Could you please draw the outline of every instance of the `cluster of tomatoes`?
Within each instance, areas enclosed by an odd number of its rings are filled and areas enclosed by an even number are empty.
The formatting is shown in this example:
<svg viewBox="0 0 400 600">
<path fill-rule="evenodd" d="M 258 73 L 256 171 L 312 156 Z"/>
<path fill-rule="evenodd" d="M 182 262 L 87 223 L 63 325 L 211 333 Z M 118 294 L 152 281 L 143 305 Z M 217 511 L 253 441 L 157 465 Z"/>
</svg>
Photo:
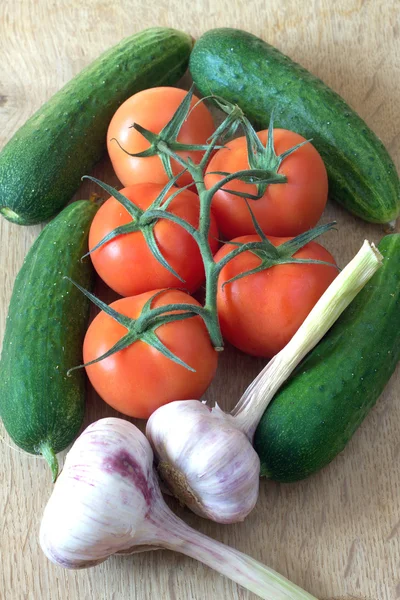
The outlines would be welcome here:
<svg viewBox="0 0 400 600">
<path fill-rule="evenodd" d="M 223 337 L 245 353 L 271 358 L 288 342 L 337 273 L 333 257 L 319 244 L 310 242 L 295 254 L 296 258 L 313 259 L 333 264 L 281 264 L 223 285 L 237 275 L 256 268 L 261 260 L 249 250 L 232 259 L 220 272 L 217 295 L 218 315 Z M 94 387 L 103 399 L 122 413 L 145 419 L 162 404 L 179 399 L 200 398 L 214 377 L 217 365 L 217 356 L 201 316 L 164 324 L 157 328 L 157 336 L 167 348 L 194 370 L 189 370 L 166 357 L 154 347 L 141 340 L 86 368 Z M 137 319 L 146 303 L 153 295 L 152 308 L 174 303 L 200 304 L 191 294 L 198 290 L 205 280 L 204 265 L 197 243 L 179 224 L 160 218 L 153 227 L 154 237 L 162 256 L 177 274 L 178 278 L 155 258 L 141 230 L 118 235 L 91 253 L 92 264 L 106 284 L 123 297 L 110 305 L 121 314 Z M 107 137 L 108 152 L 115 172 L 124 187 L 120 192 L 140 209 L 146 210 L 160 193 L 169 179 L 159 156 L 131 156 L 147 149 L 150 143 L 131 124 L 136 123 L 158 134 L 174 115 L 186 92 L 176 88 L 153 88 L 135 94 L 118 109 L 109 126 Z M 315 149 L 309 142 L 285 158 L 279 168 L 286 176 L 287 182 L 269 185 L 261 199 L 249 201 L 258 224 L 275 246 L 313 227 L 320 218 L 327 200 L 328 186 L 325 165 Z M 209 244 L 217 262 L 239 243 L 259 240 L 246 201 L 228 190 L 255 193 L 255 185 L 234 180 L 214 195 L 210 217 Z M 221 172 L 230 173 L 249 168 L 246 139 L 240 136 L 214 152 L 205 171 L 204 182 L 208 189 L 222 177 Z M 105 353 L 126 334 L 126 329 L 102 311 L 89 326 L 84 343 L 84 362 L 89 363 Z M 206 144 L 216 129 L 210 111 L 194 95 L 191 110 L 178 135 L 178 142 L 194 145 Z M 132 216 L 113 196 L 100 207 L 91 226 L 89 241 L 90 250 L 115 229 L 132 222 Z M 166 209 L 197 228 L 199 224 L 200 202 L 194 185 L 175 196 Z M 274 145 L 277 155 L 304 141 L 302 137 L 290 131 L 274 129 Z M 189 156 L 196 164 L 201 160 L 202 151 L 180 152 L 185 159 Z M 193 182 L 186 171 L 177 182 L 181 188 Z M 183 167 L 173 160 L 171 164 L 174 175 L 181 171 Z M 267 140 L 267 131 L 257 133 L 264 145 Z M 220 247 L 220 237 L 230 240 Z M 155 296 L 157 289 L 166 291 Z"/>
</svg>

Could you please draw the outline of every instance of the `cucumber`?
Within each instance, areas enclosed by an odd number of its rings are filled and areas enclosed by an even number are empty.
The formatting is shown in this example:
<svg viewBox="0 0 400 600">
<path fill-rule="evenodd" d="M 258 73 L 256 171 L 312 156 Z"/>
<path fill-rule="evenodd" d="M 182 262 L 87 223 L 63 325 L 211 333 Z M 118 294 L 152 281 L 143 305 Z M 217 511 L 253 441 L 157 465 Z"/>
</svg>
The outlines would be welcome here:
<svg viewBox="0 0 400 600">
<path fill-rule="evenodd" d="M 396 219 L 400 210 L 400 181 L 393 162 L 383 144 L 360 117 L 350 108 L 342 98 L 311 73 L 273 47 L 251 34 L 236 29 L 222 28 L 208 31 L 196 42 L 190 58 L 190 69 L 194 82 L 202 94 L 207 96 L 212 93 L 238 104 L 257 128 L 263 129 L 268 126 L 272 110 L 274 118 L 274 126 L 292 130 L 310 139 L 323 158 L 328 172 L 330 195 L 354 214 L 369 222 L 386 223 Z"/>
<path fill-rule="evenodd" d="M 345 311 L 333 327 L 297 368 L 266 410 L 255 433 L 255 448 L 261 460 L 261 474 L 276 481 L 289 482 L 303 479 L 328 464 L 345 446 L 377 400 L 391 376 L 400 358 L 400 234 L 393 234 L 383 238 L 378 247 L 384 258 L 383 265 Z"/>
<path fill-rule="evenodd" d="M 82 424 L 84 408 L 86 376 L 84 370 L 77 370 L 67 377 L 67 370 L 82 363 L 82 345 L 89 315 L 90 301 L 64 277 L 69 276 L 85 288 L 90 289 L 93 277 L 93 269 L 90 259 L 80 259 L 88 250 L 88 234 L 90 225 L 97 210 L 95 203 L 86 200 L 72 203 L 45 227 L 29 251 L 16 278 L 9 307 L 0 365 L 0 416 L 8 433 L 17 445 L 27 452 L 44 456 L 51 466 L 54 480 L 59 467 L 55 454 L 66 448 L 75 438 Z"/>
<path fill-rule="evenodd" d="M 186 70 L 192 45 L 192 38 L 187 34 L 168 28 L 151 28 L 125 39 L 102 55 L 68 83 L 36 112 L 15 134 L 0 153 L 0 212 L 10 221 L 23 225 L 35 224 L 49 219 L 68 203 L 80 184 L 82 176 L 88 173 L 101 156 L 106 146 L 106 132 L 112 116 L 121 103 L 137 91 L 160 85 L 171 85 L 178 81 Z"/>
</svg>

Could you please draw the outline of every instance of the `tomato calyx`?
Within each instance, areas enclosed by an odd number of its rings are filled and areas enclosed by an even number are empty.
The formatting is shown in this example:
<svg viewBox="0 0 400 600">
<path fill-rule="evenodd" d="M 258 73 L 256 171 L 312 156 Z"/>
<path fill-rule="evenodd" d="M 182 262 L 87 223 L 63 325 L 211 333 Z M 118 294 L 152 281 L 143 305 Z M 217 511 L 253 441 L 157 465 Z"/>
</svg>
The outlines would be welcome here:
<svg viewBox="0 0 400 600">
<path fill-rule="evenodd" d="M 219 139 L 223 142 L 227 141 L 234 136 L 239 126 L 247 120 L 241 108 L 237 105 L 231 103 L 220 96 L 211 94 L 202 98 L 195 104 L 192 110 L 201 102 L 203 102 L 208 99 L 212 99 L 221 111 L 225 112 L 227 116 L 225 119 L 208 139 L 209 142 L 215 139 Z"/>
<path fill-rule="evenodd" d="M 264 146 L 250 122 L 238 106 L 224 100 L 222 102 L 218 102 L 218 106 L 227 114 L 230 121 L 230 126 L 235 132 L 238 125 L 242 126 L 246 139 L 248 154 L 248 161 L 251 169 L 262 169 L 278 176 L 272 183 L 287 183 L 287 177 L 282 173 L 278 173 L 283 161 L 301 147 L 306 144 L 312 142 L 311 138 L 296 145 L 279 155 L 276 154 L 274 146 L 274 115 L 273 111 L 271 112 L 266 145 Z M 258 198 L 251 199 L 257 199 L 263 196 L 269 183 L 257 183 Z M 231 190 L 227 190 L 231 194 Z"/>
<path fill-rule="evenodd" d="M 242 198 L 247 199 L 257 200 L 261 198 L 263 194 L 262 187 L 272 183 L 282 183 L 282 175 L 274 172 L 275 171 L 259 168 L 252 168 L 246 170 L 238 171 L 234 173 L 230 173 L 222 171 L 212 171 L 207 174 L 215 174 L 224 176 L 224 178 L 216 183 L 210 190 L 213 196 L 217 191 L 221 190 Z M 257 191 L 257 194 L 253 194 L 224 188 L 226 184 L 234 180 L 239 180 L 245 183 L 255 184 L 260 191 Z"/>
<path fill-rule="evenodd" d="M 123 152 L 131 156 L 144 158 L 158 155 L 163 164 L 167 176 L 172 180 L 173 176 L 170 154 L 164 150 L 168 149 L 173 152 L 198 151 L 208 151 L 210 146 L 207 144 L 185 144 L 177 141 L 180 130 L 190 111 L 190 105 L 193 95 L 194 86 L 192 85 L 171 119 L 158 134 L 156 134 L 136 123 L 132 124 L 131 127 L 138 131 L 150 144 L 149 148 L 139 153 L 130 153 L 122 147 L 119 141 L 115 137 L 114 139 Z"/>
<path fill-rule="evenodd" d="M 140 231 L 143 235 L 149 248 L 156 260 L 180 281 L 184 284 L 184 279 L 179 275 L 165 259 L 158 246 L 154 233 L 154 228 L 158 220 L 164 217 L 169 206 L 173 199 L 180 193 L 191 186 L 191 184 L 178 189 L 167 198 L 167 194 L 179 178 L 187 169 L 184 169 L 167 183 L 149 207 L 145 211 L 132 202 L 120 192 L 111 186 L 91 176 L 84 176 L 99 185 L 120 203 L 127 211 L 132 218 L 132 221 L 116 228 L 111 231 L 105 236 L 89 251 L 81 258 L 84 258 L 118 236 Z M 193 235 L 195 228 L 181 218 L 177 217 L 179 225 L 186 223 L 185 227 Z"/>
<path fill-rule="evenodd" d="M 73 370 L 86 367 L 101 361 L 130 346 L 137 341 L 141 341 L 151 346 L 177 364 L 192 372 L 196 371 L 176 355 L 160 340 L 156 333 L 157 328 L 163 325 L 197 316 L 203 316 L 204 309 L 200 306 L 183 303 L 175 303 L 154 308 L 150 307 L 155 299 L 167 290 L 159 290 L 149 298 L 143 306 L 140 316 L 136 319 L 124 315 L 102 301 L 93 294 L 68 277 L 65 277 L 99 308 L 128 331 L 106 352 L 92 361 L 73 367 L 67 373 L 68 377 Z"/>
<path fill-rule="evenodd" d="M 335 227 L 336 222 L 332 222 L 327 224 L 318 226 L 297 236 L 278 246 L 274 246 L 268 239 L 265 234 L 259 226 L 253 214 L 251 214 L 255 228 L 260 238 L 260 242 L 251 242 L 243 243 L 232 241 L 228 243 L 237 247 L 217 263 L 219 271 L 232 259 L 245 251 L 249 251 L 259 258 L 260 262 L 258 266 L 252 269 L 238 274 L 225 282 L 222 287 L 237 280 L 245 277 L 268 269 L 276 265 L 289 264 L 317 264 L 329 266 L 338 269 L 338 267 L 330 262 L 313 259 L 304 259 L 294 258 L 294 254 L 307 244 Z M 249 204 L 248 209 L 251 211 Z"/>
</svg>

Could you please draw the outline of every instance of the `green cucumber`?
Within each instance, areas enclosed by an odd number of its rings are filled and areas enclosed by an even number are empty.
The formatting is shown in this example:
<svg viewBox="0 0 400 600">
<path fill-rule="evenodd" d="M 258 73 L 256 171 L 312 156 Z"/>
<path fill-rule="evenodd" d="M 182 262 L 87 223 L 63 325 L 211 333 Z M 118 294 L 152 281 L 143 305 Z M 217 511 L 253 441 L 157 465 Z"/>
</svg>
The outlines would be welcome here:
<svg viewBox="0 0 400 600">
<path fill-rule="evenodd" d="M 263 415 L 255 435 L 255 448 L 261 460 L 261 474 L 276 481 L 289 482 L 303 479 L 328 464 L 345 446 L 377 400 L 395 369 L 400 357 L 400 234 L 393 234 L 383 238 L 378 247 L 384 258 L 383 265 L 345 311 L 333 327 L 297 368 L 292 376 L 277 394 Z"/>
<path fill-rule="evenodd" d="M 89 227 L 97 210 L 96 204 L 86 200 L 72 203 L 44 228 L 28 253 L 16 278 L 9 307 L 0 365 L 0 415 L 6 429 L 15 443 L 27 452 L 44 456 L 51 466 L 54 479 L 57 475 L 58 465 L 55 454 L 66 448 L 75 438 L 82 424 L 84 409 L 86 376 L 84 370 L 75 370 L 67 377 L 67 370 L 82 363 L 82 345 L 89 315 L 90 301 L 64 277 L 68 276 L 87 289 L 91 288 L 93 277 L 93 269 L 90 259 L 80 259 L 87 252 Z"/>
<path fill-rule="evenodd" d="M 354 214 L 369 222 L 386 223 L 396 219 L 400 210 L 400 181 L 393 162 L 383 144 L 360 117 L 350 108 L 342 98 L 315 76 L 273 47 L 251 34 L 236 29 L 222 28 L 207 32 L 196 42 L 190 58 L 190 70 L 195 84 L 203 95 L 215 94 L 239 105 L 256 127 L 264 130 L 268 125 L 273 110 L 274 126 L 292 130 L 310 139 L 323 158 L 328 172 L 330 195 Z"/>
<path fill-rule="evenodd" d="M 68 83 L 36 112 L 15 134 L 0 153 L 0 212 L 10 221 L 23 225 L 35 224 L 49 219 L 68 203 L 81 183 L 81 177 L 89 172 L 93 166 L 101 157 L 106 146 L 106 132 L 112 116 L 121 103 L 138 91 L 160 85 L 171 85 L 177 82 L 186 70 L 192 45 L 192 38 L 187 34 L 168 28 L 151 28 L 136 34 L 124 40 L 103 54 Z"/>
</svg>

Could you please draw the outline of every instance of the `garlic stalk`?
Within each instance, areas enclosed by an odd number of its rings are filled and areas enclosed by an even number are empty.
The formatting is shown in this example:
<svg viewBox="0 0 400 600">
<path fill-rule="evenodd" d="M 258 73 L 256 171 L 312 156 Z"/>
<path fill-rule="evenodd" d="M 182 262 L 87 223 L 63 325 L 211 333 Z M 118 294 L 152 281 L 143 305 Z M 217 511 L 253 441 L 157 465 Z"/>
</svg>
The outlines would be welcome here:
<svg viewBox="0 0 400 600">
<path fill-rule="evenodd" d="M 99 564 L 115 553 L 131 553 L 145 549 L 161 547 L 177 551 L 202 562 L 266 600 L 317 600 L 274 571 L 242 553 L 211 539 L 189 527 L 168 508 L 162 497 L 153 467 L 153 454 L 147 439 L 134 425 L 122 419 L 106 418 L 91 424 L 79 437 L 68 454 L 63 470 L 55 485 L 53 493 L 45 509 L 40 530 L 40 541 L 42 549 L 50 560 L 63 567 L 73 569 L 85 568 Z"/>
<path fill-rule="evenodd" d="M 289 342 L 266 366 L 247 389 L 240 400 L 231 413 L 235 420 L 236 425 L 252 441 L 259 422 L 265 410 L 275 394 L 295 368 L 323 337 L 380 266 L 382 262 L 382 256 L 374 245 L 365 240 L 362 247 L 354 258 L 335 279 L 327 289 Z"/>
<path fill-rule="evenodd" d="M 173 402 L 160 408 L 152 414 L 147 424 L 146 433 L 156 455 L 160 475 L 173 494 L 197 514 L 221 523 L 231 523 L 243 520 L 254 507 L 258 497 L 259 477 L 259 458 L 252 446 L 253 436 L 260 420 L 273 396 L 308 352 L 315 346 L 380 266 L 382 257 L 374 245 L 365 241 L 359 252 L 336 278 L 322 296 L 286 347 L 272 359 L 251 384 L 230 414 L 226 414 L 217 406 L 211 409 L 193 400 Z"/>
</svg>

